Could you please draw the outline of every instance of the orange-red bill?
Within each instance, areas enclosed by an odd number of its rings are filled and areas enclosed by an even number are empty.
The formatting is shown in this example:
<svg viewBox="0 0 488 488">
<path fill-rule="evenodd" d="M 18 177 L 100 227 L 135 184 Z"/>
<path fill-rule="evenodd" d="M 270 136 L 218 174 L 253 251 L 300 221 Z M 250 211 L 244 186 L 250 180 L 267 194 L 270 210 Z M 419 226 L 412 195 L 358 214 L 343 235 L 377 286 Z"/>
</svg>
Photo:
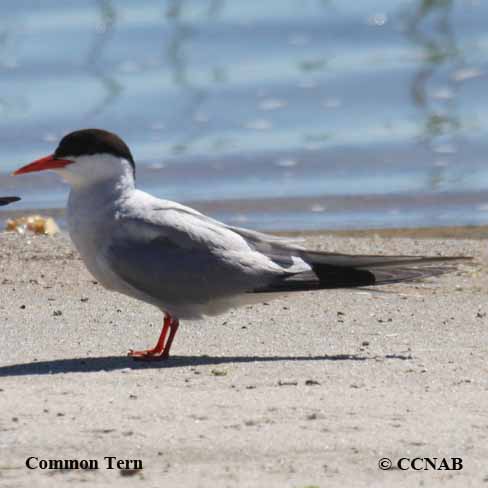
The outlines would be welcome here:
<svg viewBox="0 0 488 488">
<path fill-rule="evenodd" d="M 45 170 L 62 168 L 71 163 L 73 161 L 62 159 L 56 159 L 52 154 L 45 157 L 39 159 L 16 170 L 12 175 L 17 175 Z"/>
</svg>

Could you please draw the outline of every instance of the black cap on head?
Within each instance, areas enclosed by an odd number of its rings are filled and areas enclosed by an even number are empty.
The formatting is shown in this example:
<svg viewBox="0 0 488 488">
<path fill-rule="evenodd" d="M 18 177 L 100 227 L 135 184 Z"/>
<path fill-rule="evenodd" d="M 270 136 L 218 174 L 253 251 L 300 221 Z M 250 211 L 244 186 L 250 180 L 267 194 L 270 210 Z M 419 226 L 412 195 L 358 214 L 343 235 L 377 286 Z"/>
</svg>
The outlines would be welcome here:
<svg viewBox="0 0 488 488">
<path fill-rule="evenodd" d="M 126 159 L 131 165 L 135 175 L 135 163 L 129 148 L 121 138 L 115 134 L 101 129 L 84 129 L 72 132 L 63 137 L 54 153 L 54 157 L 60 159 L 71 156 L 78 156 L 98 154 L 110 154 L 114 156 Z"/>
</svg>

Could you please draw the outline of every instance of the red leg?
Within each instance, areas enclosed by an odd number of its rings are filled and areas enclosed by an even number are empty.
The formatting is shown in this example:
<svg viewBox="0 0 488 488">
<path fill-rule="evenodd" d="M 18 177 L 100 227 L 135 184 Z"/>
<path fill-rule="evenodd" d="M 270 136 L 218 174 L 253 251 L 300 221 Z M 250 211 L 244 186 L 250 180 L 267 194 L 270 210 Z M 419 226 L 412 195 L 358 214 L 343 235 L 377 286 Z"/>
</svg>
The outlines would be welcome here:
<svg viewBox="0 0 488 488">
<path fill-rule="evenodd" d="M 171 346 L 175 335 L 179 326 L 179 322 L 177 319 L 173 319 L 169 314 L 165 314 L 163 327 L 160 336 L 156 345 L 153 349 L 138 351 L 130 350 L 128 354 L 131 357 L 135 359 L 152 360 L 159 360 L 168 358 Z M 169 336 L 166 341 L 166 337 L 169 330 Z"/>
<path fill-rule="evenodd" d="M 179 320 L 177 319 L 172 319 L 170 326 L 170 331 L 168 339 L 165 344 L 164 349 L 162 353 L 162 357 L 164 358 L 168 358 L 169 356 L 171 346 L 179 326 Z"/>
</svg>

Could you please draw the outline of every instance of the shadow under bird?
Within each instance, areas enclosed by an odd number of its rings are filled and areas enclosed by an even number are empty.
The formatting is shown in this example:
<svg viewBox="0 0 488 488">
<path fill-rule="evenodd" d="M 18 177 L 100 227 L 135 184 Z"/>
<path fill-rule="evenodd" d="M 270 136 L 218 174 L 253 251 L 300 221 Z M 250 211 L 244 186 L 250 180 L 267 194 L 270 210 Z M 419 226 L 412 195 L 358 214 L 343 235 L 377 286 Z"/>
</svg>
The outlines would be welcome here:
<svg viewBox="0 0 488 488">
<path fill-rule="evenodd" d="M 15 175 L 44 170 L 54 170 L 71 186 L 67 209 L 67 218 L 70 236 L 89 271 L 105 287 L 156 306 L 163 312 L 164 320 L 159 340 L 154 348 L 141 351 L 129 350 L 129 356 L 141 359 L 167 359 L 180 319 L 196 319 L 221 313 L 231 308 L 246 304 L 262 302 L 292 292 L 326 289 L 363 287 L 409 281 L 440 274 L 452 269 L 452 261 L 464 258 L 444 257 L 349 255 L 306 250 L 292 240 L 224 224 L 193 209 L 171 201 L 160 199 L 135 188 L 135 163 L 129 147 L 115 134 L 99 129 L 83 129 L 66 135 L 53 153 L 17 170 Z"/>
</svg>

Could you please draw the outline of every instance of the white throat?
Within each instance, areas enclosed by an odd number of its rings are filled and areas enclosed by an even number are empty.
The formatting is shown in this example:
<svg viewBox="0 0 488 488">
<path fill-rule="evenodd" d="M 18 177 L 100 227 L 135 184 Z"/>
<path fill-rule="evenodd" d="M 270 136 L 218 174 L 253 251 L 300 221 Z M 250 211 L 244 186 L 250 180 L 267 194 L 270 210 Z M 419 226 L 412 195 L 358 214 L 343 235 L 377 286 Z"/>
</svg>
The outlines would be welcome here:
<svg viewBox="0 0 488 488">
<path fill-rule="evenodd" d="M 72 157 L 66 157 L 74 162 L 68 165 L 63 168 L 54 170 L 58 174 L 75 190 L 89 189 L 87 187 L 102 185 L 117 187 L 124 189 L 134 188 L 135 184 L 133 169 L 130 163 L 126 159 L 114 156 L 110 154 L 99 154 L 95 155 Z"/>
</svg>

